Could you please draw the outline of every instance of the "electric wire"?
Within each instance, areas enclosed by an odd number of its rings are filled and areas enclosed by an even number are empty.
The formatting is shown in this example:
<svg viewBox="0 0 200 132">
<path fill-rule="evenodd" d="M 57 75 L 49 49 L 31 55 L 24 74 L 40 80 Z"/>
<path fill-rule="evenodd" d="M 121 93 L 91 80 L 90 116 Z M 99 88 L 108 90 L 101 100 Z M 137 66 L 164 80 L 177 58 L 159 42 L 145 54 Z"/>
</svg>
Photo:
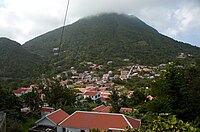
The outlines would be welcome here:
<svg viewBox="0 0 200 132">
<path fill-rule="evenodd" d="M 63 45 L 63 38 L 65 27 L 66 22 L 69 8 L 70 0 L 68 0 L 67 7 L 65 13 L 65 14 L 62 30 L 61 28 L 61 33 L 59 47 L 59 52 L 58 53 L 60 57 L 62 47 Z"/>
</svg>

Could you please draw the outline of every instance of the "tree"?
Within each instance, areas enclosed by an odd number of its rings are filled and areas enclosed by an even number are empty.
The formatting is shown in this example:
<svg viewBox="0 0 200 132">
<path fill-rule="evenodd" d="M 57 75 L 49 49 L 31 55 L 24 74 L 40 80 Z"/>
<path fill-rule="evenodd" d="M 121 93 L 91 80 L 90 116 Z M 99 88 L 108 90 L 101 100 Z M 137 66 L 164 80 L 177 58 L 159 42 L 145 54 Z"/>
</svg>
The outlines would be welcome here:
<svg viewBox="0 0 200 132">
<path fill-rule="evenodd" d="M 73 107 L 75 105 L 76 99 L 77 91 L 76 91 L 73 89 L 65 89 L 61 84 L 59 79 L 46 79 L 45 81 L 44 90 L 45 96 L 46 94 L 45 99 L 47 100 L 48 104 L 56 108 L 63 108 L 67 106 L 69 106 Z"/>
<path fill-rule="evenodd" d="M 41 107 L 43 103 L 41 99 L 40 100 L 40 95 L 37 90 L 37 89 L 33 87 L 32 92 L 30 92 L 26 94 L 23 95 L 22 98 L 23 99 L 25 104 L 29 107 L 31 107 L 29 108 L 33 111 L 38 111 L 40 107 Z"/>
<path fill-rule="evenodd" d="M 143 89 L 138 90 L 140 89 L 135 89 L 133 94 L 131 95 L 130 102 L 132 105 L 138 105 L 144 103 L 145 99 L 146 101 L 146 96 L 144 95 L 144 91 L 140 91 Z"/>
<path fill-rule="evenodd" d="M 150 122 L 147 126 L 143 125 L 142 124 L 141 128 L 137 129 L 133 129 L 127 128 L 124 130 L 127 132 L 198 132 L 199 130 L 199 129 L 194 127 L 189 123 L 184 123 L 183 121 L 178 119 L 174 116 L 164 117 L 158 116 L 157 118 Z"/>
<path fill-rule="evenodd" d="M 109 99 L 109 101 L 112 107 L 111 110 L 111 112 L 115 113 L 119 113 L 121 105 L 120 101 L 121 103 L 119 93 L 115 90 L 113 90 L 111 95 Z"/>
<path fill-rule="evenodd" d="M 169 65 L 165 72 L 161 74 L 161 77 L 159 78 L 153 83 L 152 88 L 153 96 L 156 98 L 152 101 L 150 101 L 145 105 L 148 106 L 149 111 L 150 110 L 151 110 L 155 112 L 164 112 L 171 113 L 175 115 L 179 118 L 185 121 L 194 121 L 200 114 L 200 108 L 199 104 L 200 100 L 200 80 L 199 82 L 200 76 L 200 72 L 197 66 L 190 66 L 185 68 L 180 67 L 175 64 L 171 65 Z"/>
</svg>

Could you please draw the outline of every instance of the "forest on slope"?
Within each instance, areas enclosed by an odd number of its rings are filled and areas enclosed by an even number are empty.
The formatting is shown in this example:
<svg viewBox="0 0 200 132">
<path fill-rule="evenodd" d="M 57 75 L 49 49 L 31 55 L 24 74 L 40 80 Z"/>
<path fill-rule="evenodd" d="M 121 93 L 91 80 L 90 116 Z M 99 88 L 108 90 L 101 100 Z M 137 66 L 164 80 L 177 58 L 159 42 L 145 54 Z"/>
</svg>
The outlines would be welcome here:
<svg viewBox="0 0 200 132">
<path fill-rule="evenodd" d="M 0 38 L 0 80 L 5 80 L 3 81 L 10 80 L 20 80 L 31 76 L 33 69 L 40 65 L 43 61 L 41 57 L 38 55 L 33 54 L 24 49 L 20 44 L 16 42 L 6 38 Z"/>
<path fill-rule="evenodd" d="M 83 61 L 93 61 L 97 63 L 104 63 L 110 60 L 115 61 L 123 60 L 124 59 L 128 59 L 135 63 L 152 65 L 156 64 L 165 63 L 171 61 L 179 55 L 177 54 L 183 53 L 192 55 L 194 57 L 200 57 L 200 48 L 185 43 L 179 42 L 161 34 L 156 30 L 146 24 L 138 18 L 134 16 L 130 16 L 123 14 L 110 13 L 108 14 L 104 14 L 83 18 L 72 24 L 65 27 L 60 56 L 61 56 L 62 64 L 60 65 L 71 65 L 78 64 Z M 53 48 L 59 47 L 61 32 L 62 27 L 37 37 L 25 43 L 23 47 L 32 52 L 37 54 L 48 58 L 53 56 Z"/>
</svg>

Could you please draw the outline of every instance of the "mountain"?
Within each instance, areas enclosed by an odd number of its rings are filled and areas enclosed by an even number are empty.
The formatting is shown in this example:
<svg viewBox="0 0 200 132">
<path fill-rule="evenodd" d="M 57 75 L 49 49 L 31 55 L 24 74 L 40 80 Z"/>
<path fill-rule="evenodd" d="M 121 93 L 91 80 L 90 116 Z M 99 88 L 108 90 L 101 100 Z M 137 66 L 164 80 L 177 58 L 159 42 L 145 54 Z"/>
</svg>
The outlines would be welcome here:
<svg viewBox="0 0 200 132">
<path fill-rule="evenodd" d="M 165 63 L 171 61 L 175 58 L 181 53 L 189 54 L 195 56 L 200 56 L 200 48 L 185 43 L 179 42 L 161 34 L 156 30 L 146 24 L 135 16 L 130 16 L 122 14 L 111 13 L 109 14 L 103 14 L 89 17 L 81 19 L 74 23 L 65 27 L 63 40 L 61 52 L 62 60 L 65 65 L 77 63 L 77 64 L 82 61 L 93 61 L 98 63 L 102 63 L 111 60 L 117 62 L 124 59 L 128 59 L 135 63 L 146 64 L 156 64 Z M 53 57 L 52 49 L 59 46 L 62 27 L 58 29 L 54 30 L 33 39 L 25 43 L 23 47 L 32 52 L 45 57 Z"/>
<path fill-rule="evenodd" d="M 42 61 L 41 57 L 37 55 L 31 53 L 26 50 L 18 43 L 9 39 L 5 38 L 0 38 L 0 81 L 5 80 L 11 80 L 15 79 L 19 80 L 30 76 L 33 69 L 41 63 Z"/>
</svg>

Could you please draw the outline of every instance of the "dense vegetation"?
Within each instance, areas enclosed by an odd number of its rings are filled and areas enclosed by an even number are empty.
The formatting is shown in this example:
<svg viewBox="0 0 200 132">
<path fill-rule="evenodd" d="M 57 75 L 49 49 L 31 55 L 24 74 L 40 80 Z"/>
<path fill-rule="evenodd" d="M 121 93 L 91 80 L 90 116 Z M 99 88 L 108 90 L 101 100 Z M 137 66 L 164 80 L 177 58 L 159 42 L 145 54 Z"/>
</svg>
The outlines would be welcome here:
<svg viewBox="0 0 200 132">
<path fill-rule="evenodd" d="M 170 65 L 162 75 L 162 76 L 157 79 L 152 85 L 152 93 L 156 98 L 152 101 L 146 104 L 147 111 L 151 111 L 159 113 L 163 112 L 166 113 L 170 113 L 176 115 L 180 119 L 184 121 L 195 121 L 195 120 L 199 122 L 200 116 L 199 118 L 200 112 L 200 104 L 199 106 L 200 98 L 200 72 L 199 68 L 200 66 L 200 62 L 198 61 L 197 60 L 196 66 L 190 66 L 186 68 L 177 67 L 176 65 Z"/>
<path fill-rule="evenodd" d="M 8 79 L 14 80 L 18 80 L 26 78 L 30 76 L 33 69 L 37 67 L 37 66 L 41 64 L 42 60 L 40 56 L 33 54 L 24 49 L 20 44 L 14 41 L 10 40 L 6 38 L 0 38 L 0 80 L 10 80 Z"/>
<path fill-rule="evenodd" d="M 131 61 L 135 63 L 144 64 L 156 64 L 165 63 L 172 60 L 177 57 L 179 53 L 183 53 L 193 55 L 193 57 L 199 56 L 200 50 L 198 47 L 193 46 L 176 41 L 166 36 L 162 35 L 155 30 L 151 27 L 147 25 L 135 16 L 130 16 L 118 14 L 104 14 L 81 19 L 74 23 L 70 25 L 65 27 L 60 56 L 60 60 L 58 64 L 62 66 L 77 65 L 83 61 L 92 61 L 96 63 L 103 63 L 111 60 L 116 63 L 122 60 L 127 58 Z M 59 47 L 60 38 L 61 32 L 61 28 L 57 29 L 42 35 L 29 41 L 23 45 L 25 48 L 34 53 L 47 57 L 53 56 L 53 48 Z"/>
</svg>

